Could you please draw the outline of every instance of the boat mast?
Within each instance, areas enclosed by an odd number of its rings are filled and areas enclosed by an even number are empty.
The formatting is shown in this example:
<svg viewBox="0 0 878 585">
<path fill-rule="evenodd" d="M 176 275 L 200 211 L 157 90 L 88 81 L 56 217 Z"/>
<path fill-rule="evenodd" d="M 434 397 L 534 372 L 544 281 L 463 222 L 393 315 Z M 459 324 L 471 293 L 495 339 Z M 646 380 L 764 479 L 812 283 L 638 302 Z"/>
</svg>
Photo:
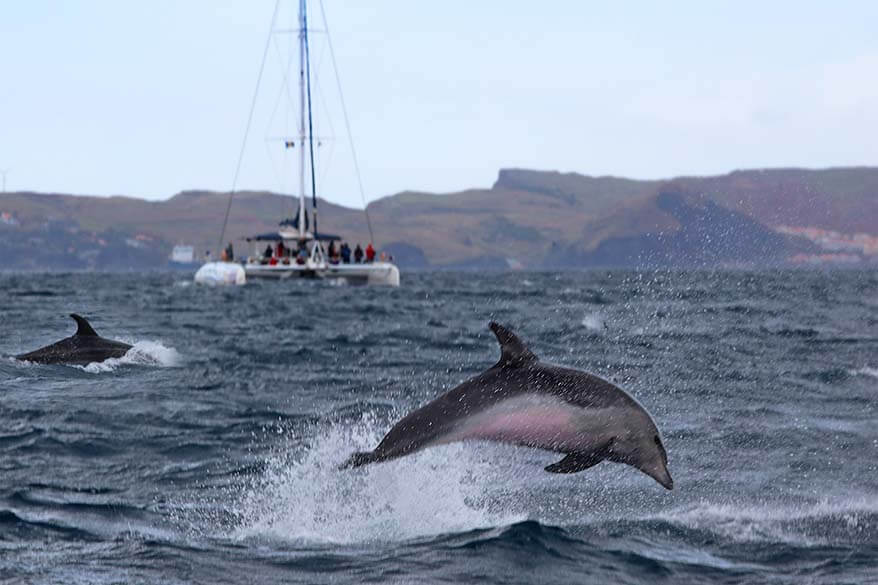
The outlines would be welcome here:
<svg viewBox="0 0 878 585">
<path fill-rule="evenodd" d="M 306 87 L 307 98 L 308 128 L 308 147 L 310 158 L 310 170 L 311 182 L 313 234 L 316 239 L 318 234 L 317 223 L 317 209 L 316 186 L 314 151 L 314 141 L 311 84 L 310 59 L 310 52 L 308 39 L 307 14 L 304 20 L 305 36 Z"/>
<path fill-rule="evenodd" d="M 300 238 L 304 238 L 305 234 L 305 139 L 306 128 L 305 124 L 306 90 L 305 86 L 306 50 L 306 0 L 300 0 L 299 15 L 299 39 L 300 61 L 299 89 L 300 97 L 299 142 L 300 147 L 299 174 L 300 182 L 298 224 Z"/>
</svg>

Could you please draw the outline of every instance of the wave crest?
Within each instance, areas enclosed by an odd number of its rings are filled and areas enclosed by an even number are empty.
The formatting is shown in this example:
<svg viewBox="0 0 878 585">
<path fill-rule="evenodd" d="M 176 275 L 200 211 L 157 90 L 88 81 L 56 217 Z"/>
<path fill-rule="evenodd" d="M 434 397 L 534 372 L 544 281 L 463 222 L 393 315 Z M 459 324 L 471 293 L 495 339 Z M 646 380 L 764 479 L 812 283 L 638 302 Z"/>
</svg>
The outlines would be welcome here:
<svg viewBox="0 0 878 585">
<path fill-rule="evenodd" d="M 849 373 L 854 376 L 858 375 L 863 376 L 874 378 L 878 378 L 878 368 L 873 368 L 868 366 L 864 366 L 861 368 L 853 370 L 849 370 Z"/>
<path fill-rule="evenodd" d="M 848 500 L 832 501 L 828 500 L 817 503 L 745 506 L 731 504 L 703 503 L 691 507 L 663 512 L 651 517 L 685 529 L 709 533 L 723 540 L 740 543 L 783 543 L 808 546 L 818 544 L 867 541 L 872 542 L 878 538 L 878 504 L 873 498 L 853 498 Z"/>
</svg>

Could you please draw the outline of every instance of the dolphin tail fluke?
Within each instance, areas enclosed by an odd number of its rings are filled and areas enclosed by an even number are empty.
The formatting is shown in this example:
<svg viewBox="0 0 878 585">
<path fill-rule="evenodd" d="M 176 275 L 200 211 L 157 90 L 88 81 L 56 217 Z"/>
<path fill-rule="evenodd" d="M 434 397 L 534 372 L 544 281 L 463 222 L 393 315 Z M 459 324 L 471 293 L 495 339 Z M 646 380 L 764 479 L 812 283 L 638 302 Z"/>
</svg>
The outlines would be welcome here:
<svg viewBox="0 0 878 585">
<path fill-rule="evenodd" d="M 70 317 L 74 319 L 77 324 L 77 330 L 75 335 L 82 336 L 98 336 L 98 335 L 86 319 L 81 316 L 77 314 L 70 314 Z"/>
<path fill-rule="evenodd" d="M 339 469 L 343 469 L 354 468 L 374 462 L 378 460 L 378 456 L 374 452 L 356 452 L 350 456 L 346 462 L 341 465 Z"/>
</svg>

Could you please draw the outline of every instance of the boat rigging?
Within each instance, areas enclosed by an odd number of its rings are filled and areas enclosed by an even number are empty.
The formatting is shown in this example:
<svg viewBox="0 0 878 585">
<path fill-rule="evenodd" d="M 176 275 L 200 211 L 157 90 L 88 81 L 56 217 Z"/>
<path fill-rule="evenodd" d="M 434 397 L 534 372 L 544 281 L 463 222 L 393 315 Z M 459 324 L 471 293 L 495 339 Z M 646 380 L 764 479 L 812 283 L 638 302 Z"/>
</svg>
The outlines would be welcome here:
<svg viewBox="0 0 878 585">
<path fill-rule="evenodd" d="M 366 205 L 359 165 L 355 150 L 326 18 L 323 10 L 323 21 L 350 146 L 370 239 L 364 252 L 358 244 L 354 254 L 340 236 L 319 232 L 311 64 L 307 4 L 306 0 L 299 0 L 298 15 L 298 104 L 298 136 L 296 140 L 284 139 L 284 149 L 299 147 L 298 158 L 298 203 L 295 218 L 280 220 L 277 231 L 244 238 L 251 246 L 250 254 L 240 264 L 227 257 L 215 262 L 207 262 L 196 274 L 196 282 L 241 282 L 242 278 L 284 278 L 297 277 L 342 279 L 353 284 L 375 284 L 399 286 L 399 269 L 385 257 L 376 253 L 372 226 Z M 268 41 L 264 51 L 233 183 L 227 204 L 220 239 L 220 249 L 224 241 L 233 198 L 235 193 L 272 36 L 278 32 L 275 28 L 280 0 L 274 7 Z M 310 179 L 310 210 L 306 204 L 308 179 Z M 283 29 L 284 34 L 295 31 Z"/>
</svg>

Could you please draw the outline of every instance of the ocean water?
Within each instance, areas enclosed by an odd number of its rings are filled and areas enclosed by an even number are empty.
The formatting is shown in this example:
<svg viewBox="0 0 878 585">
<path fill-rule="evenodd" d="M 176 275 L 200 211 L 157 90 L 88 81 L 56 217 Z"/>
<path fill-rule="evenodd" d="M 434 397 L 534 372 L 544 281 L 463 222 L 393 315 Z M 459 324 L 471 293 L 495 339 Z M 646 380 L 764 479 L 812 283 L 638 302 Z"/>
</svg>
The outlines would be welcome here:
<svg viewBox="0 0 878 585">
<path fill-rule="evenodd" d="M 652 272 L 596 271 L 565 273 L 405 273 L 399 290 L 357 288 L 310 282 L 253 283 L 234 289 L 197 287 L 184 275 L 0 275 L 0 581 L 14 583 L 791 583 L 878 583 L 878 272 Z M 605 463 L 578 474 L 558 477 L 542 470 L 557 454 L 476 441 L 439 447 L 388 463 L 340 472 L 336 467 L 354 451 L 371 449 L 398 418 L 496 362 L 499 349 L 486 324 L 492 318 L 510 325 L 542 359 L 598 373 L 630 392 L 652 413 L 663 434 L 676 487 L 671 493 L 631 467 Z M 22 364 L 8 357 L 72 334 L 71 311 L 85 315 L 101 335 L 134 343 L 135 350 L 117 361 L 80 367 Z"/>
</svg>

